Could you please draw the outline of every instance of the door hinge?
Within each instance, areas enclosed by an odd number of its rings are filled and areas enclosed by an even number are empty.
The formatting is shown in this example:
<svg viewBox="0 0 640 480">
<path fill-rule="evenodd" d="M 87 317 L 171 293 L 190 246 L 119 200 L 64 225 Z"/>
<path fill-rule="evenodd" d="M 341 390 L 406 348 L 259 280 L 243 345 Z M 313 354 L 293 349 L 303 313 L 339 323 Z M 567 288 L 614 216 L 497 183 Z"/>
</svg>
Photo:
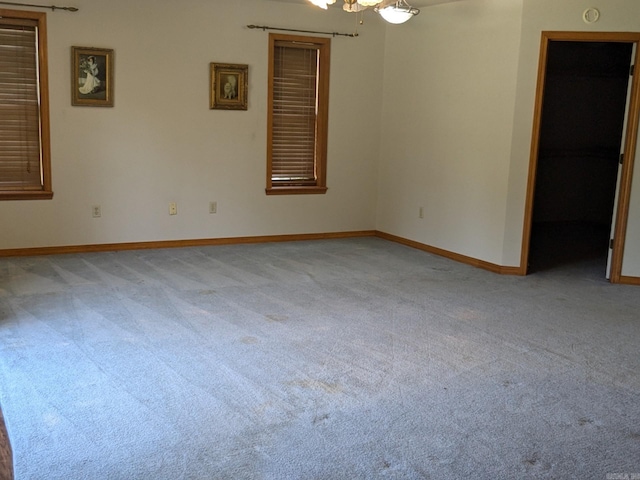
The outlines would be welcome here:
<svg viewBox="0 0 640 480">
<path fill-rule="evenodd" d="M 635 65 L 631 65 L 630 68 L 630 70 L 629 75 L 632 76 L 634 75 Z"/>
<path fill-rule="evenodd" d="M 611 239 L 610 240 L 609 248 L 612 249 L 613 249 L 614 245 L 614 240 L 613 238 Z"/>
<path fill-rule="evenodd" d="M 623 152 L 621 155 L 620 153 L 619 164 L 621 165 L 623 164 L 624 156 Z"/>
</svg>

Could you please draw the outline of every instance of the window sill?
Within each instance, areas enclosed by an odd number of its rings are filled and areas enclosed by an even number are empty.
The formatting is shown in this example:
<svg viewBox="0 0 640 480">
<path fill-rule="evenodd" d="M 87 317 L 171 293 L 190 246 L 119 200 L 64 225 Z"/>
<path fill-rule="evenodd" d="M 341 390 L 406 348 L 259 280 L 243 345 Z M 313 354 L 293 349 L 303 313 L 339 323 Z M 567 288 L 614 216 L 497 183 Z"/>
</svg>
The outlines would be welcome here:
<svg viewBox="0 0 640 480">
<path fill-rule="evenodd" d="M 267 195 L 288 195 L 311 194 L 325 194 L 328 189 L 327 187 L 309 186 L 310 187 L 298 186 L 279 186 L 265 189 Z"/>
<path fill-rule="evenodd" d="M 0 201 L 7 200 L 47 200 L 53 198 L 53 191 L 12 191 L 8 190 L 6 191 L 0 191 Z"/>
</svg>

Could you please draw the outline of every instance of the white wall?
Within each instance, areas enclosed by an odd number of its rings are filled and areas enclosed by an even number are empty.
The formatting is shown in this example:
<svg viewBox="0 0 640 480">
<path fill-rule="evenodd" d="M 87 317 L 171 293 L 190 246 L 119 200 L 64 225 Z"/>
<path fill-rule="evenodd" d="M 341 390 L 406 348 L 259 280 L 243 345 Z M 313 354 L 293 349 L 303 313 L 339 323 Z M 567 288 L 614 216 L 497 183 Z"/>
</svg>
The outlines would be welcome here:
<svg viewBox="0 0 640 480">
<path fill-rule="evenodd" d="M 385 54 L 383 113 L 383 135 L 380 166 L 377 226 L 380 230 L 429 245 L 503 266 L 520 266 L 526 192 L 541 32 L 545 30 L 572 31 L 640 31 L 640 0 L 609 0 L 600 3 L 587 0 L 466 0 L 460 2 L 424 8 L 419 16 L 400 28 L 388 27 Z M 622 275 L 640 276 L 640 160 L 636 160 L 634 183 Z M 597 23 L 588 26 L 582 19 L 583 10 L 596 6 L 602 15 Z M 419 206 L 424 207 L 424 219 L 417 218 Z"/>
<path fill-rule="evenodd" d="M 375 228 L 377 145 L 381 104 L 384 28 L 376 18 L 360 28 L 358 39 L 335 37 L 332 41 L 328 185 L 327 195 L 265 196 L 266 154 L 267 32 L 245 28 L 248 23 L 352 33 L 355 27 L 354 18 L 337 9 L 325 13 L 311 6 L 254 0 L 230 1 L 194 0 L 159 2 L 155 0 L 93 0 L 65 3 L 79 6 L 79 13 L 48 12 L 51 114 L 53 201 L 0 201 L 0 249 L 164 240 L 366 230 Z M 71 46 L 113 48 L 115 52 L 115 104 L 114 108 L 72 107 L 70 102 Z M 249 111 L 209 110 L 209 62 L 249 64 Z M 168 216 L 168 203 L 178 202 L 178 216 Z M 102 218 L 92 218 L 91 205 L 102 206 Z M 218 201 L 218 214 L 208 214 L 209 201 Z"/>
<path fill-rule="evenodd" d="M 507 223 L 506 221 L 504 260 L 505 264 L 517 264 L 520 253 L 526 185 L 530 146 L 541 31 L 640 31 L 640 2 L 636 0 L 609 0 L 598 2 L 587 0 L 524 0 L 522 38 L 520 47 L 517 96 L 514 120 L 514 132 L 510 168 Z M 640 216 L 640 196 L 636 193 L 640 185 L 640 159 L 635 160 L 634 186 L 629 214 L 629 225 L 623 262 L 622 275 L 640 276 L 640 228 L 637 223 Z M 597 7 L 601 13 L 599 21 L 593 24 L 585 24 L 582 19 L 582 14 L 588 7 Z"/>
<path fill-rule="evenodd" d="M 520 34 L 521 0 L 471 0 L 426 8 L 408 24 L 388 28 L 385 62 L 385 91 L 383 106 L 383 135 L 379 184 L 378 229 L 426 244 L 498 264 L 502 263 L 506 204 Z M 424 219 L 418 218 L 419 206 L 424 208 Z"/>
</svg>

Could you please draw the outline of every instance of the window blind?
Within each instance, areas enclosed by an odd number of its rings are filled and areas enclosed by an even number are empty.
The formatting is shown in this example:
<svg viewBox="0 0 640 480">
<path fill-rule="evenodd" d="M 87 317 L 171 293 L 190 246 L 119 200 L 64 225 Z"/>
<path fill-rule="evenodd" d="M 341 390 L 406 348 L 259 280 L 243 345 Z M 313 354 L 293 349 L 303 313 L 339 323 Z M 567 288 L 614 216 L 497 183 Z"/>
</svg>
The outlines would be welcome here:
<svg viewBox="0 0 640 480">
<path fill-rule="evenodd" d="M 318 48 L 313 45 L 297 44 L 293 42 L 276 42 L 274 54 L 272 152 L 272 180 L 274 184 L 301 185 L 313 185 L 317 182 L 315 169 L 316 159 L 318 66 Z"/>
<path fill-rule="evenodd" d="M 0 19 L 0 190 L 41 190 L 43 184 L 42 173 L 39 84 L 38 71 L 38 22 L 26 19 Z"/>
</svg>

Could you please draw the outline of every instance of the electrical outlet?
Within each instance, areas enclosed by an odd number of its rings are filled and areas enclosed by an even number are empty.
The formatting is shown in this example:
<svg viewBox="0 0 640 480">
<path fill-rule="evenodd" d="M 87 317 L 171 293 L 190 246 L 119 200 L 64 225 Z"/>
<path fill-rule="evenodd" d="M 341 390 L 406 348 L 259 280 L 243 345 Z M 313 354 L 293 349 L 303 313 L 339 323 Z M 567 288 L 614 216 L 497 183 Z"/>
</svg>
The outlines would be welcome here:
<svg viewBox="0 0 640 480">
<path fill-rule="evenodd" d="M 211 201 L 209 205 L 209 213 L 212 214 L 216 214 L 217 212 L 217 202 L 215 201 Z"/>
<path fill-rule="evenodd" d="M 169 214 L 172 215 L 177 215 L 177 205 L 175 202 L 171 202 L 169 205 Z"/>
<path fill-rule="evenodd" d="M 418 217 L 421 219 L 425 218 L 424 217 L 424 210 L 422 206 L 420 207 L 419 208 Z"/>
<path fill-rule="evenodd" d="M 92 208 L 92 216 L 95 218 L 101 217 L 101 206 L 99 205 L 93 205 Z"/>
</svg>

